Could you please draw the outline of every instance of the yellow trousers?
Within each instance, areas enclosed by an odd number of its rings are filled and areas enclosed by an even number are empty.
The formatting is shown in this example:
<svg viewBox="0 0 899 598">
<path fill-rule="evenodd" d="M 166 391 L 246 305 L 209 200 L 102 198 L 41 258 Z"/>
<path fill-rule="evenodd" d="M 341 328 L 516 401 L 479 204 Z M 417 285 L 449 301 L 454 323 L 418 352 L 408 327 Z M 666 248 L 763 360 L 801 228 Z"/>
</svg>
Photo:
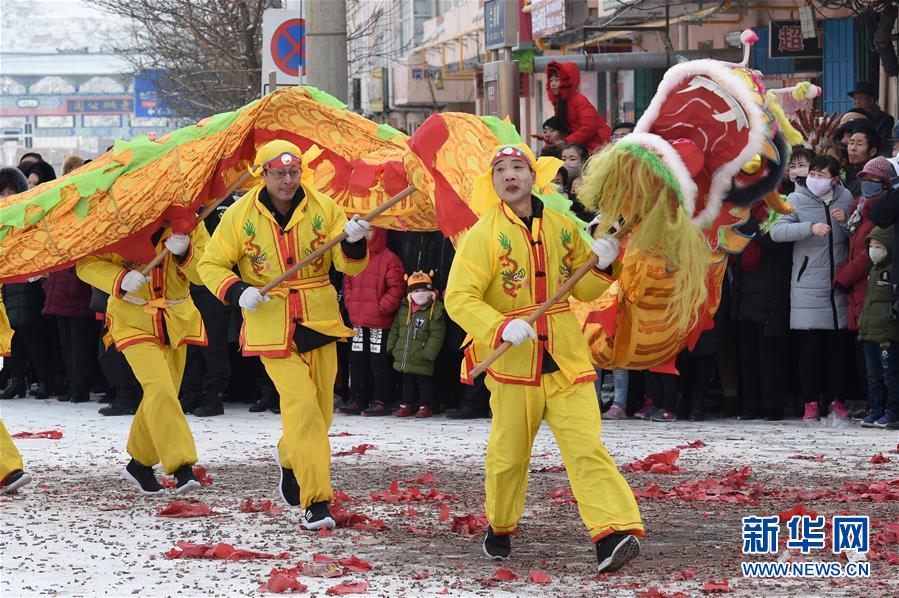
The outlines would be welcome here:
<svg viewBox="0 0 899 598">
<path fill-rule="evenodd" d="M 610 533 L 625 531 L 643 536 L 643 527 L 638 507 L 632 492 L 601 440 L 601 417 L 593 382 L 571 385 L 559 371 L 543 376 L 539 387 L 498 383 L 488 376 L 486 383 L 491 393 L 492 426 L 486 454 L 486 515 L 495 533 L 511 533 L 516 529 L 524 507 L 532 445 L 543 419 L 547 421 L 556 439 L 582 519 L 593 540 L 597 541 Z"/>
<path fill-rule="evenodd" d="M 300 487 L 301 508 L 306 508 L 315 502 L 330 502 L 333 498 L 330 474 L 331 451 L 328 432 L 333 419 L 333 393 L 337 372 L 336 343 L 332 343 L 308 352 L 297 353 L 295 347 L 288 357 L 278 358 L 261 357 L 262 362 L 280 394 L 282 434 L 278 447 L 279 459 L 282 467 L 292 469 Z"/>
<path fill-rule="evenodd" d="M 8 475 L 16 471 L 24 469 L 21 455 L 14 445 L 11 436 L 0 419 L 0 482 L 6 479 Z"/>
<path fill-rule="evenodd" d="M 165 473 L 172 474 L 183 465 L 193 465 L 197 460 L 195 442 L 178 399 L 178 395 L 186 360 L 186 345 L 178 348 L 162 347 L 152 342 L 144 342 L 125 347 L 122 351 L 143 389 L 143 397 L 132 422 L 127 447 L 128 453 L 142 465 L 153 466 L 161 462 Z"/>
</svg>

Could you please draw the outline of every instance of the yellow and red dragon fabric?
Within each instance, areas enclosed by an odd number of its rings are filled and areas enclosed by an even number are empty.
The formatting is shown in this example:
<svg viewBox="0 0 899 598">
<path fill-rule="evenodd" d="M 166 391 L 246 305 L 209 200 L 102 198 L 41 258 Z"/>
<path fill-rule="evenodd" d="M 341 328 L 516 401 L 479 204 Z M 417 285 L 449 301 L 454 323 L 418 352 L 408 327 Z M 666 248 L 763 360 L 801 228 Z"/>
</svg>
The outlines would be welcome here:
<svg viewBox="0 0 899 598">
<path fill-rule="evenodd" d="M 68 175 L 0 201 L 0 281 L 19 281 L 36 274 L 61 269 L 90 254 L 113 251 L 137 263 L 147 263 L 154 255 L 150 238 L 164 221 L 181 233 L 195 227 L 197 210 L 222 196 L 251 165 L 257 147 L 275 138 L 289 140 L 305 152 L 316 145 L 322 152 L 312 164 L 315 188 L 332 197 L 349 215 L 365 213 L 411 184 L 418 190 L 376 220 L 377 226 L 397 230 L 424 231 L 442 230 L 448 237 L 456 237 L 478 219 L 466 203 L 474 180 L 488 165 L 491 151 L 499 144 L 521 142 L 512 124 L 495 118 L 453 113 L 434 114 L 410 138 L 388 125 L 379 125 L 346 109 L 345 105 L 324 92 L 308 86 L 282 89 L 232 112 L 215 115 L 153 141 L 145 137 L 117 142 L 111 150 Z"/>
</svg>

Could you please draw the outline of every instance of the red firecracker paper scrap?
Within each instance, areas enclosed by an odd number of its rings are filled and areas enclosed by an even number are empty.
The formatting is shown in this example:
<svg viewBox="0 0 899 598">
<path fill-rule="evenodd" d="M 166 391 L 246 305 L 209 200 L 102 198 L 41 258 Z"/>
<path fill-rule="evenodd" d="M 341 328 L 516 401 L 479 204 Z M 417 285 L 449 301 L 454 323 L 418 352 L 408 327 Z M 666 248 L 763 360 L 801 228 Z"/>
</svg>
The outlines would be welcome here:
<svg viewBox="0 0 899 598">
<path fill-rule="evenodd" d="M 719 581 L 708 581 L 701 587 L 701 591 L 705 593 L 721 593 L 730 592 L 729 581 L 726 579 Z"/>
<path fill-rule="evenodd" d="M 427 472 L 415 478 L 409 480 L 405 480 L 406 483 L 424 485 L 428 486 L 436 484 L 440 482 L 432 472 Z"/>
<path fill-rule="evenodd" d="M 625 471 L 638 472 L 645 472 L 661 474 L 670 474 L 682 471 L 675 463 L 680 453 L 679 449 L 672 449 L 672 450 L 651 454 L 644 459 L 635 461 L 624 466 Z"/>
<path fill-rule="evenodd" d="M 470 513 L 466 513 L 465 515 L 453 517 L 451 524 L 451 531 L 467 537 L 478 535 L 487 528 L 487 521 L 486 516 L 476 516 Z"/>
<path fill-rule="evenodd" d="M 251 513 L 263 512 L 270 515 L 278 515 L 284 513 L 284 509 L 281 507 L 276 505 L 270 500 L 263 500 L 258 503 L 255 503 L 252 498 L 247 498 L 240 506 L 240 512 Z"/>
<path fill-rule="evenodd" d="M 175 547 L 163 554 L 166 559 L 215 559 L 232 561 L 258 559 L 289 559 L 289 554 L 285 552 L 274 554 L 250 551 L 236 548 L 228 543 L 220 543 L 212 545 L 200 545 L 184 542 L 177 542 Z"/>
<path fill-rule="evenodd" d="M 209 505 L 201 502 L 191 503 L 177 500 L 173 500 L 166 508 L 158 512 L 157 516 L 161 517 L 180 518 L 202 517 L 221 514 L 212 509 Z"/>
<path fill-rule="evenodd" d="M 684 449 L 695 449 L 702 448 L 708 446 L 701 440 L 698 439 L 684 445 L 679 445 L 674 448 L 679 450 Z"/>
<path fill-rule="evenodd" d="M 272 573 L 266 583 L 259 586 L 257 592 L 282 593 L 301 593 L 307 590 L 307 586 L 299 582 L 296 578 L 284 573 L 279 572 L 277 573 Z"/>
<path fill-rule="evenodd" d="M 359 582 L 355 583 L 342 583 L 332 587 L 327 590 L 326 594 L 331 595 L 367 594 L 367 590 L 369 586 L 369 582 Z"/>
<path fill-rule="evenodd" d="M 392 481 L 388 490 L 370 493 L 372 500 L 390 503 L 417 501 L 435 501 L 454 500 L 455 497 L 447 495 L 433 488 L 427 492 L 423 492 L 416 486 L 412 486 L 407 489 L 400 489 L 398 480 Z"/>
<path fill-rule="evenodd" d="M 371 444 L 363 443 L 352 448 L 348 451 L 343 451 L 337 452 L 332 455 L 335 457 L 340 457 L 352 455 L 364 455 L 367 451 L 376 449 L 377 447 Z"/>
<path fill-rule="evenodd" d="M 47 430 L 49 431 L 33 432 L 22 432 L 12 435 L 12 438 L 17 439 L 45 439 L 58 440 L 63 438 L 63 433 L 58 430 Z"/>
</svg>

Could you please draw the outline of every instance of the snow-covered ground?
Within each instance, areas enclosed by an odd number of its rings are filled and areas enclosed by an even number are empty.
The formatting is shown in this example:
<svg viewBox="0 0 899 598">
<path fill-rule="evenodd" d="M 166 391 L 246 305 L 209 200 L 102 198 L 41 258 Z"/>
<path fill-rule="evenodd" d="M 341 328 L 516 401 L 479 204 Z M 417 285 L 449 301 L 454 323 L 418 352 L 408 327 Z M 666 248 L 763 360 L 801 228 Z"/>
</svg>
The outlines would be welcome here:
<svg viewBox="0 0 899 598">
<path fill-rule="evenodd" d="M 189 497 L 207 504 L 219 514 L 184 520 L 156 516 L 174 498 L 148 499 L 136 496 L 117 475 L 127 459 L 124 451 L 130 419 L 98 416 L 96 403 L 76 404 L 21 399 L 1 402 L 0 415 L 11 433 L 60 430 L 61 440 L 21 439 L 15 441 L 35 482 L 0 503 L 0 595 L 254 595 L 271 570 L 311 561 L 316 553 L 342 558 L 354 555 L 371 564 L 372 570 L 334 579 L 299 577 L 311 593 L 320 594 L 342 582 L 369 582 L 368 593 L 382 596 L 449 595 L 639 595 L 657 588 L 657 596 L 681 592 L 697 596 L 706 582 L 726 580 L 736 595 L 899 595 L 899 565 L 873 559 L 870 580 L 758 581 L 740 577 L 741 516 L 775 514 L 799 504 L 830 517 L 838 513 L 869 515 L 876 521 L 899 522 L 899 501 L 811 497 L 815 491 L 839 490 L 844 482 L 896 481 L 893 487 L 899 493 L 899 433 L 857 428 L 836 429 L 794 421 L 771 423 L 723 420 L 700 423 L 650 423 L 633 420 L 606 422 L 602 437 L 620 465 L 700 439 L 705 447 L 680 450 L 677 474 L 625 473 L 635 490 L 651 482 L 666 490 L 681 482 L 706 479 L 748 465 L 754 470 L 748 480 L 770 490 L 799 488 L 790 495 L 759 493 L 754 505 L 713 501 L 640 499 L 647 530 L 642 557 L 618 574 L 595 579 L 595 556 L 572 503 L 564 498 L 552 501 L 567 484 L 553 437 L 545 425 L 535 442 L 527 510 L 513 542 L 513 558 L 502 566 L 518 575 L 517 581 L 490 581 L 497 569 L 480 552 L 481 532 L 470 538 L 450 530 L 454 516 L 482 514 L 483 460 L 490 422 L 335 416 L 331 440 L 334 453 L 366 443 L 376 446 L 363 454 L 333 458 L 333 486 L 351 496 L 344 508 L 385 521 L 387 532 L 341 528 L 326 537 L 298 530 L 299 512 L 241 512 L 240 505 L 248 498 L 278 502 L 276 490 L 277 472 L 270 452 L 280 432 L 277 415 L 247 413 L 244 405 L 230 405 L 222 418 L 190 418 L 201 461 L 214 482 Z M 172 560 L 162 556 L 180 541 L 202 544 L 228 543 L 242 549 L 291 555 L 285 560 Z M 374 501 L 369 494 L 387 490 L 394 479 L 407 489 L 410 481 L 430 471 L 438 481 L 421 485 L 452 496 L 435 500 L 396 504 Z M 551 583 L 539 586 L 528 578 L 534 569 L 547 573 Z M 890 462 L 872 465 L 870 457 L 881 452 Z M 835 556 L 821 550 L 817 560 L 833 560 Z M 899 543 L 878 549 L 899 553 Z"/>
</svg>

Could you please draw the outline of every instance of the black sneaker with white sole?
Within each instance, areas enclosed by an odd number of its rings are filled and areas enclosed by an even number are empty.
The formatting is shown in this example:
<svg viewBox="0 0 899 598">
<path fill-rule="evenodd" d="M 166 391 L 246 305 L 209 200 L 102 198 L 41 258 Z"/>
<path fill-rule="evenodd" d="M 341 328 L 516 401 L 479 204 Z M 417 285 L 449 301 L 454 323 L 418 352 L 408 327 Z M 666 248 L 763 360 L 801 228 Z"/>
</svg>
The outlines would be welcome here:
<svg viewBox="0 0 899 598">
<path fill-rule="evenodd" d="M 31 475 L 27 472 L 20 470 L 16 470 L 7 475 L 5 479 L 0 482 L 0 495 L 15 492 L 19 489 L 32 481 Z"/>
<path fill-rule="evenodd" d="M 201 487 L 200 483 L 197 479 L 194 473 L 191 465 L 184 464 L 173 473 L 176 480 L 176 486 L 174 490 L 175 494 L 184 494 Z"/>
<path fill-rule="evenodd" d="M 327 502 L 318 502 L 310 505 L 307 509 L 301 521 L 300 525 L 303 529 L 312 531 L 324 528 L 333 529 L 336 527 L 336 523 L 329 509 Z"/>
<path fill-rule="evenodd" d="M 132 458 L 121 474 L 122 478 L 132 483 L 137 486 L 141 494 L 148 496 L 161 495 L 165 492 L 163 487 L 159 484 L 152 467 L 144 466 Z"/>
<path fill-rule="evenodd" d="M 281 466 L 277 447 L 275 447 L 274 452 L 275 461 L 280 471 L 279 491 L 282 498 L 289 506 L 295 507 L 300 505 L 300 489 L 294 473 L 292 469 L 286 468 Z"/>
<path fill-rule="evenodd" d="M 636 536 L 630 534 L 612 533 L 596 543 L 596 549 L 599 572 L 613 572 L 618 570 L 630 561 L 638 556 L 640 552 L 640 543 Z"/>
<path fill-rule="evenodd" d="M 488 526 L 486 535 L 483 544 L 483 552 L 490 558 L 496 561 L 502 561 L 508 559 L 511 554 L 511 539 L 509 534 L 497 535 L 493 533 L 492 527 Z"/>
</svg>

